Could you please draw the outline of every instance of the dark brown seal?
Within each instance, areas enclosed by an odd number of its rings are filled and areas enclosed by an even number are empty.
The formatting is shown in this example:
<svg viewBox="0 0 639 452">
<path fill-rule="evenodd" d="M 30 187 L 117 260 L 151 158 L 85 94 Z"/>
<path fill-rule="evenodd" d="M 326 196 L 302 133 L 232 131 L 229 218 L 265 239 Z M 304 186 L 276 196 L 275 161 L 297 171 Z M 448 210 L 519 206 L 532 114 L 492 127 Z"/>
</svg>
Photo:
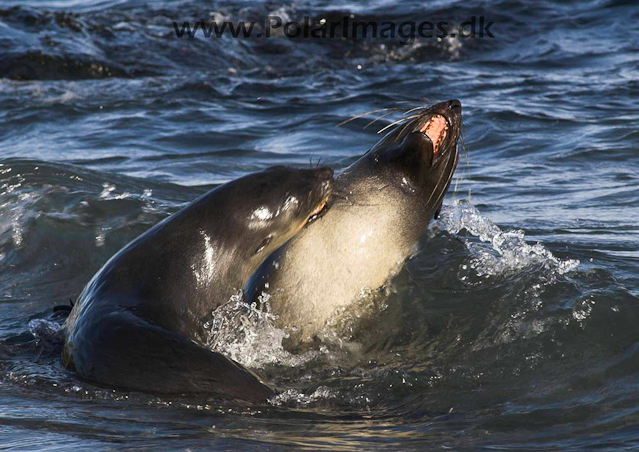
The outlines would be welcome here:
<svg viewBox="0 0 639 452">
<path fill-rule="evenodd" d="M 65 324 L 66 339 L 63 354 L 63 363 L 84 378 L 114 387 L 162 393 L 214 393 L 247 400 L 264 400 L 274 392 L 253 374 L 231 360 L 202 346 L 205 339 L 203 325 L 213 310 L 237 293 L 269 254 L 293 237 L 325 204 L 332 190 L 332 170 L 325 168 L 300 170 L 283 167 L 274 167 L 235 180 L 214 189 L 144 233 L 112 257 L 85 287 Z"/>
</svg>

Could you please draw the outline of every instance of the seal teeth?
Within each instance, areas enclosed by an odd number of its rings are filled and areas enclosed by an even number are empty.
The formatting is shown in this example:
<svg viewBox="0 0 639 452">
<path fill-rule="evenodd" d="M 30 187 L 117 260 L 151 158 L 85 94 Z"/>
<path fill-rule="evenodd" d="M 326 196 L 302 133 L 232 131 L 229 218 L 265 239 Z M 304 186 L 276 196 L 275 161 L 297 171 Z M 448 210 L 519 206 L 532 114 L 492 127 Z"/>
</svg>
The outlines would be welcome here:
<svg viewBox="0 0 639 452">
<path fill-rule="evenodd" d="M 440 146 L 443 142 L 447 134 L 448 128 L 448 123 L 445 118 L 441 115 L 438 114 L 431 117 L 420 129 L 420 131 L 426 134 L 430 139 L 433 144 L 433 150 L 435 154 L 438 152 Z"/>
</svg>

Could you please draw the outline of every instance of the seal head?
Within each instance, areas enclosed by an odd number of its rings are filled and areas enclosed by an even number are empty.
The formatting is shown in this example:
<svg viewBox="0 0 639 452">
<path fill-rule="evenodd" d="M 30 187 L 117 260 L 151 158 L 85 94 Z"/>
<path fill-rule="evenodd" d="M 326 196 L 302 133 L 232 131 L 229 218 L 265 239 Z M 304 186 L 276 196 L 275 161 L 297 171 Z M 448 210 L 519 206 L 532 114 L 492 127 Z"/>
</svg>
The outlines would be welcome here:
<svg viewBox="0 0 639 452">
<path fill-rule="evenodd" d="M 425 215 L 430 212 L 439 213 L 444 194 L 449 186 L 458 161 L 458 142 L 461 131 L 461 104 L 457 99 L 436 104 L 422 111 L 413 119 L 395 129 L 374 146 L 365 156 L 377 167 L 379 172 L 388 175 L 386 179 L 389 183 L 397 185 L 401 190 L 414 194 L 415 203 Z"/>
</svg>

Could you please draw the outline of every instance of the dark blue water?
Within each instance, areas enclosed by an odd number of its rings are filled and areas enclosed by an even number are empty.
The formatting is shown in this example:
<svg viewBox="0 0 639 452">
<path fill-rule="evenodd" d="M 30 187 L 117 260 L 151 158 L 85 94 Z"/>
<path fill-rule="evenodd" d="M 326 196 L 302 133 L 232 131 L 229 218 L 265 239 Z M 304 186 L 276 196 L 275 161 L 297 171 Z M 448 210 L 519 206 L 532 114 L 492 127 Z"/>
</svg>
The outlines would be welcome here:
<svg viewBox="0 0 639 452">
<path fill-rule="evenodd" d="M 287 3 L 106 0 L 33 1 L 0 4 L 0 435 L 2 447 L 69 449 L 96 447 L 184 448 L 264 448 L 275 447 L 556 449 L 639 447 L 639 9 L 631 1 L 481 1 L 327 2 L 320 0 Z M 277 163 L 303 167 L 320 160 L 340 171 L 380 139 L 376 132 L 416 105 L 458 97 L 464 106 L 463 158 L 446 200 L 443 218 L 427 231 L 415 255 L 389 283 L 382 297 L 362 307 L 367 321 L 336 317 L 334 328 L 343 344 L 296 356 L 281 349 L 282 334 L 267 317 L 239 306 L 218 344 L 282 391 L 266 405 L 248 405 L 214 399 L 174 398 L 116 391 L 82 382 L 59 364 L 53 306 L 76 298 L 84 285 L 108 258 L 131 239 L 216 184 Z M 455 24 L 481 14 L 493 22 L 494 39 L 419 39 L 405 46 L 394 40 L 348 39 L 303 40 L 278 36 L 269 40 L 176 38 L 171 23 L 204 19 L 261 20 L 268 14 L 291 20 L 354 17 L 372 21 L 445 20 Z M 375 115 L 335 126 L 353 115 L 384 108 L 401 108 L 366 128 Z"/>
</svg>

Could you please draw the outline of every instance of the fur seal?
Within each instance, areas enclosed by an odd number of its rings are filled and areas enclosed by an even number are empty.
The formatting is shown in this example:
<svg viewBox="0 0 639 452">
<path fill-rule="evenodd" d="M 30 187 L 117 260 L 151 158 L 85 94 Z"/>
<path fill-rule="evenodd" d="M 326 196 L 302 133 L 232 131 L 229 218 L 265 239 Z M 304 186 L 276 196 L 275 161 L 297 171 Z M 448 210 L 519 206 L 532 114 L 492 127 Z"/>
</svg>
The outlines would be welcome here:
<svg viewBox="0 0 639 452">
<path fill-rule="evenodd" d="M 415 116 L 389 133 L 364 155 L 336 178 L 332 207 L 321 220 L 308 227 L 265 261 L 245 288 L 246 297 L 255 299 L 264 292 L 269 294 L 270 311 L 278 317 L 278 327 L 287 328 L 290 336 L 285 346 L 290 350 L 301 344 L 315 341 L 327 321 L 333 317 L 337 308 L 349 306 L 364 290 L 382 287 L 405 260 L 432 218 L 438 214 L 458 161 L 458 143 L 461 127 L 461 104 L 457 99 L 416 110 Z"/>
<path fill-rule="evenodd" d="M 202 346 L 205 340 L 204 323 L 213 311 L 241 289 L 253 273 L 269 255 L 301 230 L 305 224 L 322 210 L 332 191 L 333 171 L 326 167 L 303 170 L 281 167 L 273 167 L 263 171 L 248 175 L 215 188 L 138 237 L 113 256 L 96 274 L 83 290 L 64 325 L 65 341 L 62 356 L 64 365 L 86 379 L 112 387 L 161 393 L 215 393 L 246 400 L 264 400 L 274 392 L 249 371 L 231 360 Z"/>
</svg>

